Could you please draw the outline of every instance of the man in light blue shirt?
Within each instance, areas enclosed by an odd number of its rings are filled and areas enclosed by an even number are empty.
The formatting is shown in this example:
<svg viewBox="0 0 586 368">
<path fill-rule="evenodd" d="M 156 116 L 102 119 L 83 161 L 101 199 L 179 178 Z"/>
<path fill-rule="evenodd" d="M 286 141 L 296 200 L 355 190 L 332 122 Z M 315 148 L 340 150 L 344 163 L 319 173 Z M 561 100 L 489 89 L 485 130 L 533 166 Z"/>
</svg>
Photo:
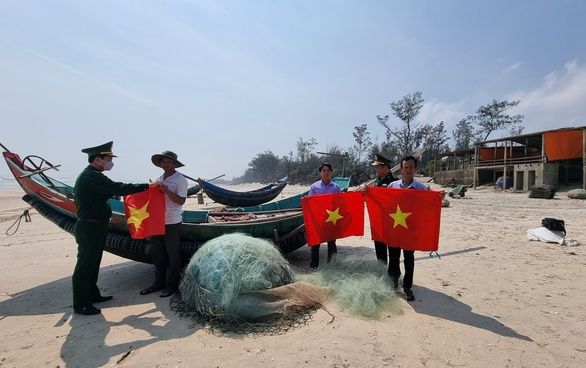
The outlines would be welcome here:
<svg viewBox="0 0 586 368">
<path fill-rule="evenodd" d="M 406 156 L 401 161 L 401 179 L 394 181 L 388 185 L 388 188 L 403 189 L 429 190 L 428 186 L 414 179 L 417 166 L 417 159 L 413 156 Z M 412 289 L 414 268 L 414 251 L 410 250 L 403 250 L 405 274 L 403 278 L 403 288 L 407 301 L 414 301 L 415 299 Z M 400 263 L 401 248 L 396 247 L 389 245 L 389 258 L 388 273 L 393 282 L 393 287 L 398 288 L 398 281 L 401 274 Z"/>
<path fill-rule="evenodd" d="M 333 194 L 338 193 L 342 190 L 337 183 L 331 180 L 332 178 L 332 165 L 328 163 L 324 163 L 319 167 L 319 171 L 321 179 L 311 184 L 308 195 L 323 194 Z"/>
<path fill-rule="evenodd" d="M 311 196 L 321 194 L 331 194 L 340 193 L 341 189 L 338 184 L 331 180 L 333 172 L 331 164 L 327 163 L 323 163 L 319 167 L 320 180 L 311 184 L 308 195 Z M 320 244 L 309 244 L 311 251 L 311 256 L 310 269 L 316 269 L 319 265 L 319 254 Z M 337 251 L 336 240 L 327 241 L 328 249 L 327 262 L 329 263 L 334 255 Z"/>
</svg>

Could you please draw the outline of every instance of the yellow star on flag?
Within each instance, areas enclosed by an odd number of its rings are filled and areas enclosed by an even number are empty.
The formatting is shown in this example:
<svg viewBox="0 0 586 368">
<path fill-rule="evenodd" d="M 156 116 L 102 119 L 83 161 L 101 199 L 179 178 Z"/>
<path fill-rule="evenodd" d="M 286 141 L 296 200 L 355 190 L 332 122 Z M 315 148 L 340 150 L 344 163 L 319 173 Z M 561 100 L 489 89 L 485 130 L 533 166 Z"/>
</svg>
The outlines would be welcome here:
<svg viewBox="0 0 586 368">
<path fill-rule="evenodd" d="M 394 228 L 400 225 L 404 227 L 404 228 L 408 228 L 406 221 L 406 218 L 412 214 L 410 213 L 402 212 L 399 205 L 397 205 L 396 213 L 392 213 L 388 215 L 393 218 L 394 222 L 394 224 L 393 228 Z"/>
<path fill-rule="evenodd" d="M 339 214 L 339 207 L 335 209 L 337 210 L 331 211 L 326 209 L 327 214 L 328 212 L 328 217 L 325 222 L 332 222 L 335 226 L 336 224 L 336 222 L 340 219 L 344 217 Z"/>
<path fill-rule="evenodd" d="M 129 224 L 133 224 L 135 228 L 135 229 L 139 229 L 143 221 L 149 217 L 150 216 L 148 212 L 147 213 L 147 209 L 149 202 L 148 200 L 144 206 L 140 208 L 136 208 L 129 206 L 128 207 L 130 211 L 130 215 L 127 220 L 128 225 Z"/>
</svg>

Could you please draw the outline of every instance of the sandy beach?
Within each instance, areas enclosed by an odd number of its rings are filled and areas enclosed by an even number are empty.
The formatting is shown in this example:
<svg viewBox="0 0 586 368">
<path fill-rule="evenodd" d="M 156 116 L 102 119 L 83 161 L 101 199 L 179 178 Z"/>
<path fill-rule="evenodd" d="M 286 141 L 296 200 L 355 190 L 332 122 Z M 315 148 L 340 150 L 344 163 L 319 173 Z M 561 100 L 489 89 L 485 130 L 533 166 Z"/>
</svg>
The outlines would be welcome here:
<svg viewBox="0 0 586 368">
<path fill-rule="evenodd" d="M 32 210 L 30 223 L 22 222 L 17 232 L 10 236 L 4 233 L 28 206 L 21 198 L 24 193 L 17 187 L 0 187 L 0 194 L 0 367 L 348 367 L 583 367 L 586 356 L 586 202 L 568 199 L 565 192 L 558 192 L 553 200 L 527 198 L 529 193 L 497 192 L 489 187 L 471 190 L 461 199 L 450 199 L 452 206 L 442 209 L 440 248 L 441 259 L 417 251 L 414 282 L 415 302 L 400 301 L 403 314 L 372 320 L 352 316 L 331 305 L 327 307 L 336 317 L 334 321 L 323 309 L 315 312 L 307 324 L 276 336 L 215 334 L 170 310 L 169 299 L 160 299 L 157 293 L 142 297 L 138 291 L 150 283 L 154 267 L 104 253 L 98 284 L 105 294 L 114 294 L 113 300 L 100 305 L 103 314 L 89 317 L 72 314 L 71 276 L 76 259 L 76 246 L 74 238 Z M 565 219 L 568 237 L 579 241 L 583 245 L 572 247 L 529 241 L 526 236 L 526 229 L 538 227 L 545 216 Z M 364 236 L 339 240 L 339 258 L 358 256 L 376 258 L 367 223 Z M 305 247 L 286 256 L 297 270 L 304 272 L 309 262 L 309 250 Z M 304 191 L 302 186 L 287 186 L 281 197 Z M 194 198 L 189 200 L 187 208 L 201 207 Z M 247 186 L 236 186 L 237 191 Z"/>
</svg>

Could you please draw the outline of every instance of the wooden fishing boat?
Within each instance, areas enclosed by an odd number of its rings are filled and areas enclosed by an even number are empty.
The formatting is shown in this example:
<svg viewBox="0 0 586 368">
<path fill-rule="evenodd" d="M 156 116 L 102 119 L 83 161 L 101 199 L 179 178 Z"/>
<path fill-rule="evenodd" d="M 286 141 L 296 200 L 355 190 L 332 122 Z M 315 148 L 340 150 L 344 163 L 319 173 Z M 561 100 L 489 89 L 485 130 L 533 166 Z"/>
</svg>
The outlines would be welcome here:
<svg viewBox="0 0 586 368">
<path fill-rule="evenodd" d="M 245 233 L 255 237 L 272 240 L 283 253 L 288 253 L 306 244 L 305 231 L 301 210 L 285 210 L 283 211 L 271 211 L 227 213 L 214 214 L 208 211 L 184 211 L 181 238 L 182 257 L 188 261 L 196 250 L 206 241 L 227 233 Z M 3 155 L 12 173 L 26 194 L 23 199 L 45 217 L 71 234 L 76 221 L 76 209 L 73 199 L 73 187 L 46 175 L 45 171 L 59 167 L 37 156 L 28 156 L 23 159 L 2 147 L 6 150 Z M 151 263 L 149 253 L 150 241 L 146 240 L 134 240 L 130 238 L 122 201 L 111 198 L 110 203 L 113 212 L 105 247 L 105 251 L 136 261 Z"/>
<path fill-rule="evenodd" d="M 308 195 L 309 190 L 299 194 L 286 198 L 276 201 L 253 206 L 236 207 L 232 208 L 227 208 L 224 210 L 231 211 L 241 211 L 245 212 L 256 211 L 271 211 L 293 209 L 297 209 L 301 208 L 301 198 Z M 335 182 L 344 190 L 349 187 L 350 179 L 349 177 L 335 177 L 331 180 Z"/>
<path fill-rule="evenodd" d="M 196 179 L 189 177 L 182 173 L 182 175 L 186 177 L 186 178 L 196 182 L 194 186 L 188 188 L 187 193 L 187 197 L 191 197 L 195 195 L 200 192 L 201 188 L 202 189 Z M 210 179 L 205 180 L 208 182 L 212 182 L 210 181 L 215 180 L 224 176 L 226 174 L 222 174 Z"/>
<path fill-rule="evenodd" d="M 268 202 L 272 200 L 278 196 L 287 184 L 286 181 L 286 177 L 276 182 L 255 190 L 242 192 L 234 191 L 223 188 L 210 183 L 202 179 L 198 179 L 198 183 L 201 189 L 202 188 L 209 198 L 216 202 L 227 206 L 234 207 L 253 206 Z"/>
<path fill-rule="evenodd" d="M 188 188 L 187 192 L 187 196 L 190 197 L 196 195 L 201 189 L 201 188 L 197 182 L 194 186 Z"/>
</svg>

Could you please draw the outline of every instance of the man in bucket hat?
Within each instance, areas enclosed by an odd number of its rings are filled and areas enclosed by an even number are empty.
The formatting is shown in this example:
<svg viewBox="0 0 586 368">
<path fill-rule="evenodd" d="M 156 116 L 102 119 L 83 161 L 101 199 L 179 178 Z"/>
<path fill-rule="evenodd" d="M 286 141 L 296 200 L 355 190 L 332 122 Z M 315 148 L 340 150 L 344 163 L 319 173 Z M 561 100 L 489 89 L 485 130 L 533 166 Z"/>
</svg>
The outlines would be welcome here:
<svg viewBox="0 0 586 368">
<path fill-rule="evenodd" d="M 184 166 L 178 159 L 178 155 L 171 151 L 164 151 L 160 154 L 156 154 L 151 157 L 152 163 L 164 170 L 163 174 L 156 180 L 161 183 L 161 188 L 165 194 L 165 234 L 160 236 L 153 236 L 151 240 L 150 255 L 155 266 L 155 279 L 152 285 L 140 291 L 141 295 L 149 294 L 159 290 L 163 290 L 159 297 L 168 297 L 177 291 L 180 279 L 181 264 L 180 243 L 180 235 L 182 220 L 182 207 L 186 200 L 188 186 L 187 179 L 175 169 Z"/>
</svg>

